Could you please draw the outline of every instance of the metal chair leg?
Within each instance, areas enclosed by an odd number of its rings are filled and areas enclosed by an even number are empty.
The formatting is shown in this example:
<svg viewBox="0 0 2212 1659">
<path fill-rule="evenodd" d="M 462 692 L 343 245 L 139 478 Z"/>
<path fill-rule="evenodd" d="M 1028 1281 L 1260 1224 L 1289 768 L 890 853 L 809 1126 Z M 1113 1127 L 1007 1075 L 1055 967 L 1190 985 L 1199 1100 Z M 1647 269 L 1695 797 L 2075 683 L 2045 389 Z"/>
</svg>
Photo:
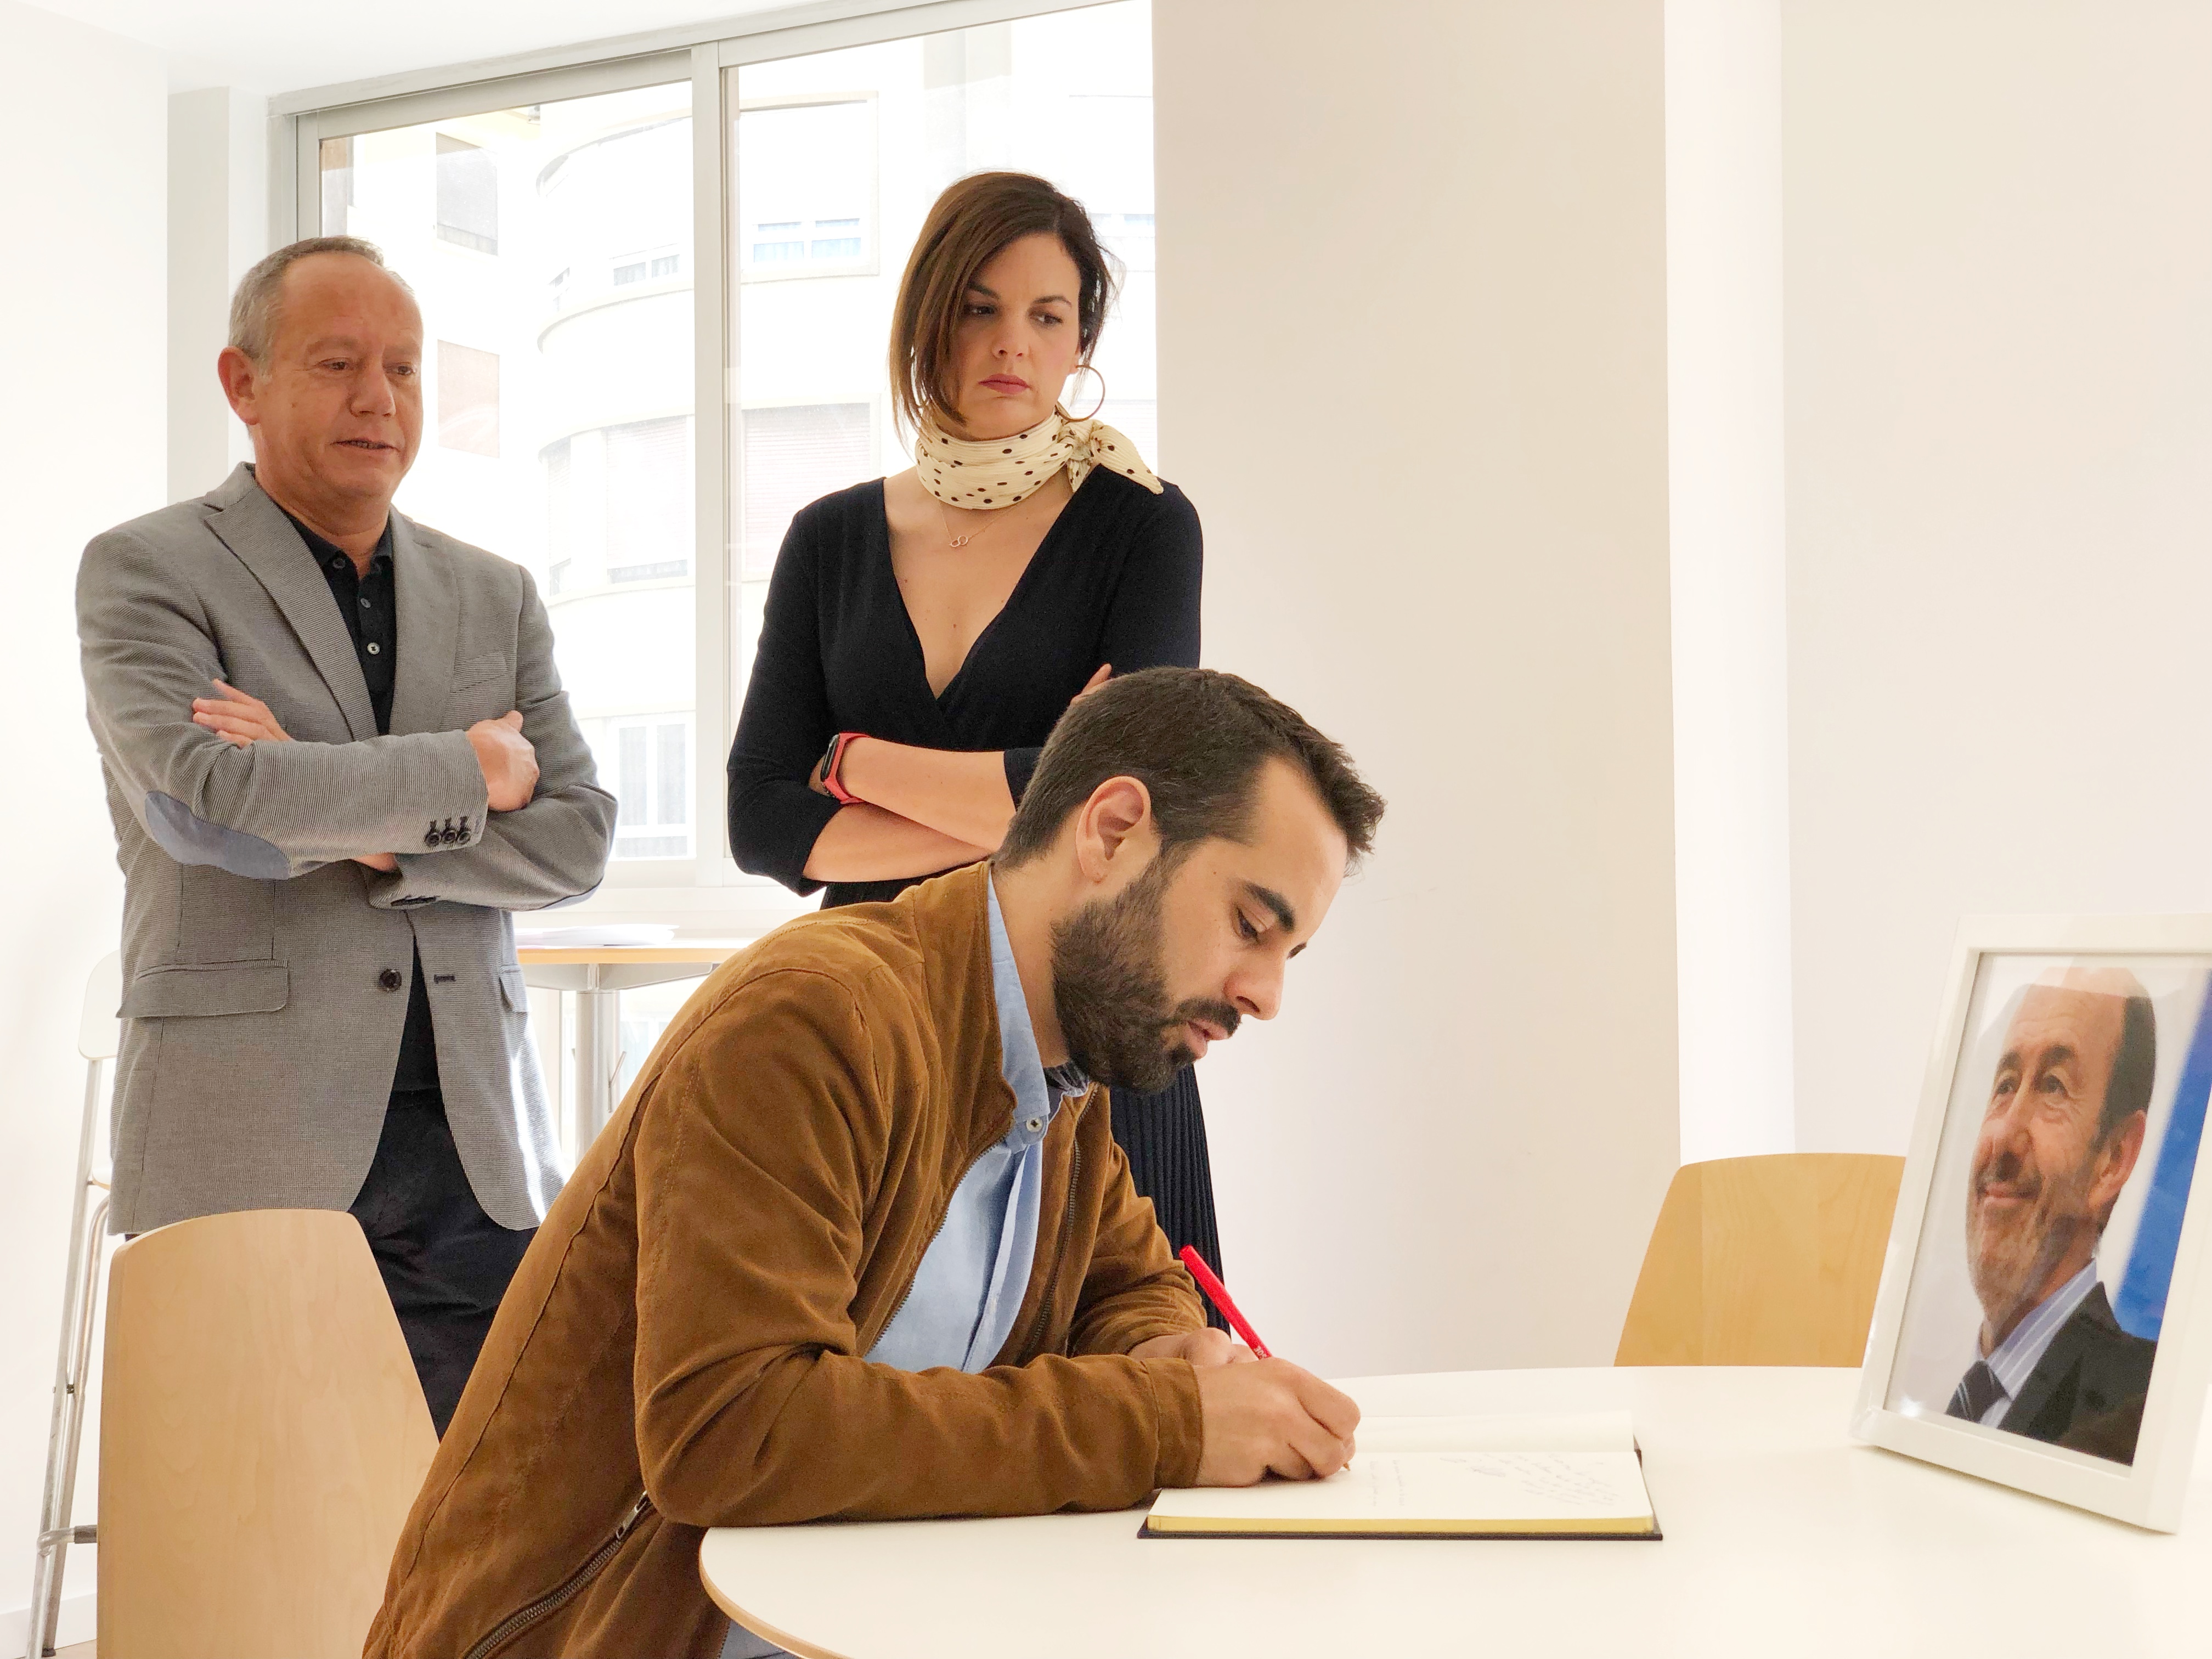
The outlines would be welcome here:
<svg viewBox="0 0 2212 1659">
<path fill-rule="evenodd" d="M 27 1612 L 26 1659 L 49 1659 L 54 1655 L 67 1547 L 72 1543 L 96 1542 L 96 1524 L 76 1525 L 72 1520 L 99 1290 L 105 1224 L 109 1206 L 107 1183 L 92 1168 L 103 1062 L 88 1064 L 52 1412 L 32 1598 Z"/>
</svg>

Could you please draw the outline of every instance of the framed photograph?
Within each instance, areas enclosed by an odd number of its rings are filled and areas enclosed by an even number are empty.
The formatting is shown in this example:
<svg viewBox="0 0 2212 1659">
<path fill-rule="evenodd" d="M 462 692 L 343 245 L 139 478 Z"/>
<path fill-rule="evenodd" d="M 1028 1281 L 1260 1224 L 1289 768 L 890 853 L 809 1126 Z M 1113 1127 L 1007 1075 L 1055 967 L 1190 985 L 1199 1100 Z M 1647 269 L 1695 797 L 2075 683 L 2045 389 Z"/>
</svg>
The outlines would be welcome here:
<svg viewBox="0 0 2212 1659">
<path fill-rule="evenodd" d="M 1903 1178 L 1863 1365 L 1853 1432 L 1886 1448 L 2159 1531 L 2176 1529 L 2197 1436 L 2212 1348 L 2205 1261 L 2212 1245 L 2212 1196 L 2198 1169 L 2212 1075 L 2212 916 L 1971 919 L 1962 926 Z"/>
</svg>

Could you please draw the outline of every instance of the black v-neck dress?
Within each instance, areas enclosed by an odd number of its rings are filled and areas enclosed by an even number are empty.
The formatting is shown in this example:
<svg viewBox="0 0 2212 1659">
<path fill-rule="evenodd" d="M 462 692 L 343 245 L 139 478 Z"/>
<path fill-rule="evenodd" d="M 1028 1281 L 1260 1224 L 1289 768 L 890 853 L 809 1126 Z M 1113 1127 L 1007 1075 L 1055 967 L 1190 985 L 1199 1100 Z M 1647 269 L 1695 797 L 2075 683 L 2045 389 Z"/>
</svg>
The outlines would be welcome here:
<svg viewBox="0 0 2212 1659">
<path fill-rule="evenodd" d="M 1162 665 L 1196 665 L 1200 654 L 1200 529 L 1194 509 L 1172 483 L 1158 496 L 1123 476 L 1095 467 L 1048 531 L 1000 613 L 980 635 L 942 695 L 931 695 L 923 652 L 894 574 L 881 479 L 819 499 L 793 518 L 770 581 L 760 641 L 728 764 L 728 830 L 737 864 L 805 895 L 823 888 L 803 873 L 815 842 L 839 805 L 807 787 L 806 779 L 835 732 L 850 730 L 910 745 L 949 750 L 1004 751 L 1009 790 L 1018 802 L 1052 725 L 1103 662 L 1121 673 Z M 1114 1094 L 1113 1125 L 1139 1192 L 1151 1199 L 1172 1248 L 1192 1244 L 1218 1267 L 1220 1257 L 1203 1120 L 1194 1076 L 1188 1067 L 1159 1095 Z M 889 898 L 911 881 L 829 884 L 824 906 Z"/>
</svg>

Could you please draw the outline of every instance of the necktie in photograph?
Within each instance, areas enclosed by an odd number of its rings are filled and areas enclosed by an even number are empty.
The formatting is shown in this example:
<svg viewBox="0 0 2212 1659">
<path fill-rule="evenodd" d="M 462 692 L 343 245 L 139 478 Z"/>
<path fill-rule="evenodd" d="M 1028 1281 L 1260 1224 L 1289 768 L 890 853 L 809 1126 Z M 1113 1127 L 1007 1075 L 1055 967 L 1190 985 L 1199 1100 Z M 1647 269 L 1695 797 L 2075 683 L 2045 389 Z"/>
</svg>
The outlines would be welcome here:
<svg viewBox="0 0 2212 1659">
<path fill-rule="evenodd" d="M 2008 1393 L 1986 1361 L 1977 1360 L 1966 1371 L 1954 1393 L 1947 1411 L 1948 1415 L 1978 1422 L 1994 1402 Z"/>
</svg>

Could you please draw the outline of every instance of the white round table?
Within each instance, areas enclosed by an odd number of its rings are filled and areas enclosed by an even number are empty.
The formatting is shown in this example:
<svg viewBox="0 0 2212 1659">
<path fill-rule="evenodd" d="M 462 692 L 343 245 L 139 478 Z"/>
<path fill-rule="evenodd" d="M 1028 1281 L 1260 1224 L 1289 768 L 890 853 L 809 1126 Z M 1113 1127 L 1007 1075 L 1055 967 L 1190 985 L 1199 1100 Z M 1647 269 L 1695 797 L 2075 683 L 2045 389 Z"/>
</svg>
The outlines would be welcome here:
<svg viewBox="0 0 2212 1659">
<path fill-rule="evenodd" d="M 1853 1442 L 1845 1432 L 1859 1373 L 1827 1369 L 1648 1368 L 1500 1371 L 1364 1379 L 1341 1384 L 1374 1416 L 1626 1408 L 1632 1413 L 1663 1541 L 1141 1540 L 1141 1511 L 1023 1518 L 714 1529 L 701 1547 L 702 1579 L 724 1611 L 809 1659 L 1219 1659 L 1225 1656 L 1527 1655 L 1530 1658 L 1876 1659 L 2097 1655 L 2098 1659 L 2212 1654 L 2212 1433 L 2201 1444 L 2184 1532 L 2159 1535 Z"/>
</svg>

